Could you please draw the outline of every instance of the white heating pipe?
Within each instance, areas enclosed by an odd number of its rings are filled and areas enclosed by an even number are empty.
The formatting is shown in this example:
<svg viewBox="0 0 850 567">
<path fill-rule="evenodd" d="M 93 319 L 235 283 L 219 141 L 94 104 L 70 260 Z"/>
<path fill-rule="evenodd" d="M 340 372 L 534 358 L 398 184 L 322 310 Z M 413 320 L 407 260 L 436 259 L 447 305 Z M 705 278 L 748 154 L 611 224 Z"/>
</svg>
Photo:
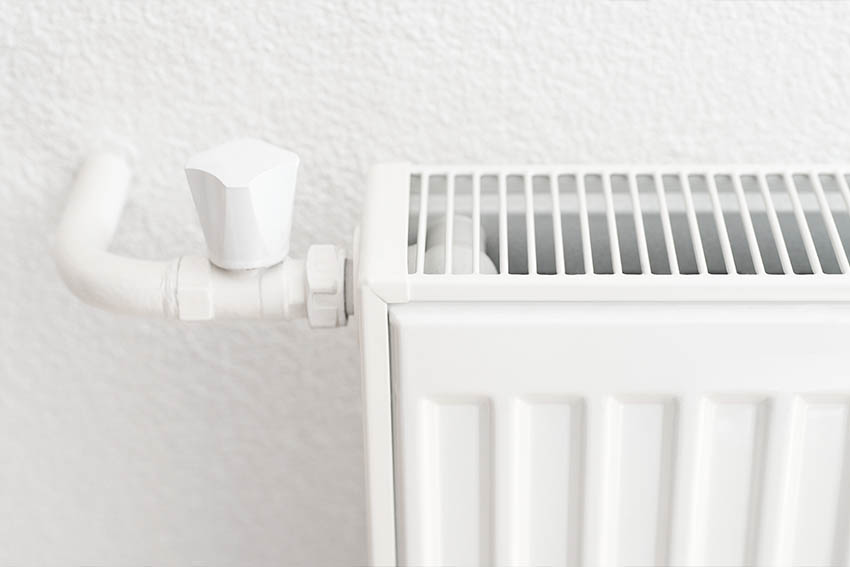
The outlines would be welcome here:
<svg viewBox="0 0 850 567">
<path fill-rule="evenodd" d="M 345 324 L 344 287 L 345 255 L 341 249 L 330 245 L 310 247 L 307 261 L 288 258 L 272 267 L 249 270 L 225 270 L 214 266 L 204 257 L 186 256 L 166 261 L 149 261 L 124 257 L 108 251 L 127 197 L 131 171 L 123 157 L 111 153 L 100 153 L 88 158 L 78 173 L 57 233 L 54 254 L 59 271 L 71 291 L 86 303 L 106 310 L 135 315 L 156 316 L 186 320 L 206 320 L 216 318 L 258 318 L 291 319 L 307 317 L 313 326 L 337 326 Z"/>
<path fill-rule="evenodd" d="M 137 315 L 159 315 L 171 318 L 178 317 L 176 290 L 179 259 L 167 261 L 147 261 L 123 257 L 107 251 L 126 201 L 131 172 L 127 162 L 119 155 L 108 153 L 92 155 L 79 170 L 58 229 L 54 254 L 61 275 L 72 292 L 87 303 L 107 310 Z"/>
</svg>

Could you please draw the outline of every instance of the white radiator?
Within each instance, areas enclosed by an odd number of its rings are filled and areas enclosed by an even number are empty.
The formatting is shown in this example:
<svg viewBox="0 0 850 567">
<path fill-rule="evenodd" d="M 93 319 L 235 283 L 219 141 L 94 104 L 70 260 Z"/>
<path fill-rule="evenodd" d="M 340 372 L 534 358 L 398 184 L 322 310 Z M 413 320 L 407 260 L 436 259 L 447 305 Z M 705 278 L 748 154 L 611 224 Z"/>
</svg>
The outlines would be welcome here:
<svg viewBox="0 0 850 567">
<path fill-rule="evenodd" d="M 372 560 L 375 565 L 452 566 L 830 566 L 850 563 L 850 465 L 848 448 L 850 301 L 850 190 L 845 172 L 835 168 L 735 168 L 423 167 L 398 164 L 373 169 L 355 253 L 356 310 L 361 328 Z"/>
<path fill-rule="evenodd" d="M 186 170 L 208 246 L 208 256 L 185 256 L 162 262 L 129 258 L 108 252 L 131 178 L 127 162 L 116 153 L 93 154 L 79 172 L 57 235 L 56 261 L 69 287 L 86 302 L 113 311 L 183 320 L 242 319 L 306 319 L 314 328 L 339 327 L 356 315 L 361 339 L 371 563 L 376 566 L 765 567 L 829 567 L 850 564 L 850 375 L 847 362 L 850 339 L 850 189 L 846 172 L 836 167 L 737 168 L 413 167 L 402 163 L 374 168 L 351 263 L 338 245 L 312 245 L 303 260 L 288 255 L 298 156 L 260 140 L 232 141 L 191 157 Z"/>
</svg>

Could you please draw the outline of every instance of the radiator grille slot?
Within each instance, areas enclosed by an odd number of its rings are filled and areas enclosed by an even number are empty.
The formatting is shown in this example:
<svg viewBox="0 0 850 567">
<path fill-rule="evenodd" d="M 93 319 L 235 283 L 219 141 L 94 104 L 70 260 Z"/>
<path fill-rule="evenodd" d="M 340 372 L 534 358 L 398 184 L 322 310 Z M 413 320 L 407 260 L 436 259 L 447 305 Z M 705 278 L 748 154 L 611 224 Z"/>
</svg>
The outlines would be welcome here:
<svg viewBox="0 0 850 567">
<path fill-rule="evenodd" d="M 434 167 L 415 171 L 410 177 L 409 274 L 486 274 L 491 260 L 497 275 L 599 275 L 782 274 L 786 275 L 845 274 L 850 270 L 850 186 L 845 172 L 753 170 L 645 171 L 613 170 L 566 171 L 555 169 L 471 169 Z"/>
</svg>

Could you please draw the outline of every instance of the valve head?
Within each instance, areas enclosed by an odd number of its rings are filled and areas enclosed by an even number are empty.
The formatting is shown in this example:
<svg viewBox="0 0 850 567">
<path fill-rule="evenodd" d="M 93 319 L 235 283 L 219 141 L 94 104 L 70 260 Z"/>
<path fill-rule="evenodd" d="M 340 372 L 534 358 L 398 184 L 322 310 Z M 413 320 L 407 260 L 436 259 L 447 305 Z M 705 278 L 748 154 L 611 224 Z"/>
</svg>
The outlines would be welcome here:
<svg viewBox="0 0 850 567">
<path fill-rule="evenodd" d="M 222 268 L 235 270 L 261 268 L 279 263 L 287 256 L 289 249 L 296 179 L 299 159 L 296 154 L 257 139 L 241 139 L 231 141 L 194 155 L 188 160 L 185 169 L 207 245 L 210 262 Z"/>
</svg>

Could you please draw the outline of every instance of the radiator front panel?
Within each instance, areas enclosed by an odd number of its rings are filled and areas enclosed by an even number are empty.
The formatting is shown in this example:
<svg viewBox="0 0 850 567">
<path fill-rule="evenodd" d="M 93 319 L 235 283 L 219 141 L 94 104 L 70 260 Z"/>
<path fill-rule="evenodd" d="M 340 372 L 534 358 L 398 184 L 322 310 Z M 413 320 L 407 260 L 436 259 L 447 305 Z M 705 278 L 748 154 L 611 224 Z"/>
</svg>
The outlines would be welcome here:
<svg viewBox="0 0 850 567">
<path fill-rule="evenodd" d="M 850 312 L 838 305 L 528 304 L 411 304 L 391 307 L 390 317 L 396 484 L 398 558 L 401 565 L 489 565 L 678 566 L 787 565 L 816 567 L 847 564 L 850 532 L 850 471 L 847 460 L 850 383 L 844 355 L 850 328 Z"/>
</svg>

